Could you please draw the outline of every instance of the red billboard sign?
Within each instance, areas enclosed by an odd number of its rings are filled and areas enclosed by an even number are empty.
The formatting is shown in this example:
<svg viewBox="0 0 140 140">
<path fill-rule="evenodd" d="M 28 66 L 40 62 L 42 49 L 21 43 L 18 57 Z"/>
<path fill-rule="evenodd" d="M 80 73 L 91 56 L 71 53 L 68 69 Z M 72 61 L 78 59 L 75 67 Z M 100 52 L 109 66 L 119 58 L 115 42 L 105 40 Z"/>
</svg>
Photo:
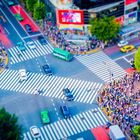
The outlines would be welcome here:
<svg viewBox="0 0 140 140">
<path fill-rule="evenodd" d="M 124 23 L 124 16 L 120 16 L 122 17 L 116 18 L 116 22 L 120 23 L 120 25 L 123 25 Z"/>
<path fill-rule="evenodd" d="M 125 0 L 125 5 L 127 5 L 137 2 L 137 0 Z"/>
<path fill-rule="evenodd" d="M 57 13 L 57 23 L 60 24 L 68 24 L 83 25 L 84 23 L 84 19 L 83 14 L 84 14 L 82 10 L 58 10 Z"/>
</svg>

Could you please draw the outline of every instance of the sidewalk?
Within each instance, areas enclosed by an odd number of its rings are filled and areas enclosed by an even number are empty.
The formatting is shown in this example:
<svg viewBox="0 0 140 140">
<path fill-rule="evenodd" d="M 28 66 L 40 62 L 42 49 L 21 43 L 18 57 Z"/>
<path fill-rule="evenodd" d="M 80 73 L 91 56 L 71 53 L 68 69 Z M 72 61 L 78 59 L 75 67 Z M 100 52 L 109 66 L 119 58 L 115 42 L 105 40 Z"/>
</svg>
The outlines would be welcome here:
<svg viewBox="0 0 140 140">
<path fill-rule="evenodd" d="M 5 50 L 1 47 L 0 48 L 0 73 L 7 67 L 8 63 L 8 56 Z"/>
</svg>

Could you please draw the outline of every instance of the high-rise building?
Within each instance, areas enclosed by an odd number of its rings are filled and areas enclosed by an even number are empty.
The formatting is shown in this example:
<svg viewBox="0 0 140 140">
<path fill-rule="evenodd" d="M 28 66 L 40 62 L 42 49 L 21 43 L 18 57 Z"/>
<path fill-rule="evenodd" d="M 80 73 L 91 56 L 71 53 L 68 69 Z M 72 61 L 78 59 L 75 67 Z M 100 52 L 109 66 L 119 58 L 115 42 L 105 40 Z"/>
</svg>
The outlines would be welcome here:
<svg viewBox="0 0 140 140">
<path fill-rule="evenodd" d="M 137 21 L 137 0 L 73 0 L 74 4 L 81 9 L 83 9 L 85 11 L 84 14 L 84 23 L 86 24 L 90 23 L 89 22 L 90 17 L 101 17 L 105 15 L 110 16 L 115 16 L 117 21 L 121 23 L 123 25 L 127 25 L 131 23 L 133 23 Z"/>
</svg>

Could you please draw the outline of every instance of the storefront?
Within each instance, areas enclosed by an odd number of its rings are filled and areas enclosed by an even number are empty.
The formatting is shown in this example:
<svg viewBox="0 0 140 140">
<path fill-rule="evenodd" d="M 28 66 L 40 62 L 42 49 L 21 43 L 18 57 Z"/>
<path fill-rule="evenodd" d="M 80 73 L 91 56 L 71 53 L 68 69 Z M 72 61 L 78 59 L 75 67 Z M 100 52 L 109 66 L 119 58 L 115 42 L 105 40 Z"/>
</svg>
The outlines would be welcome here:
<svg viewBox="0 0 140 140">
<path fill-rule="evenodd" d="M 137 20 L 138 13 L 137 10 L 138 5 L 137 4 L 137 0 L 125 0 L 125 10 L 124 14 L 125 12 L 124 19 L 124 25 L 129 25 L 127 24 L 135 23 Z"/>
<path fill-rule="evenodd" d="M 125 25 L 127 25 L 133 23 L 137 21 L 137 11 L 133 11 L 135 12 L 132 12 L 128 14 L 125 15 Z"/>
</svg>

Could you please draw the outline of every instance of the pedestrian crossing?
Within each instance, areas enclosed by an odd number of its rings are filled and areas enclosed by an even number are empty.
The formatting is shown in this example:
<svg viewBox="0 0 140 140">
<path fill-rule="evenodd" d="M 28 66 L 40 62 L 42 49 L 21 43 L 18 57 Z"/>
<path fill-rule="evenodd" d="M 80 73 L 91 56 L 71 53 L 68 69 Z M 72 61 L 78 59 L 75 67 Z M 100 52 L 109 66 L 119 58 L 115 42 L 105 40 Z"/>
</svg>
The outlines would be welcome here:
<svg viewBox="0 0 140 140">
<path fill-rule="evenodd" d="M 89 81 L 85 81 L 77 79 L 75 79 L 64 77 L 52 76 L 48 76 L 44 74 L 40 73 L 35 73 L 27 72 L 27 77 L 29 78 L 25 81 L 20 82 L 18 70 L 5 70 L 1 73 L 0 82 L 0 89 L 18 92 L 29 94 L 35 94 L 35 88 L 43 92 L 39 95 L 47 96 L 49 97 L 62 99 L 66 100 L 66 98 L 63 94 L 62 90 L 64 89 L 62 88 L 69 88 L 71 92 L 72 92 L 74 97 L 74 101 L 92 104 L 94 101 L 99 91 L 102 87 L 102 83 L 98 83 Z"/>
<path fill-rule="evenodd" d="M 37 57 L 48 54 L 52 52 L 53 48 L 51 45 L 51 44 L 48 43 L 44 45 L 40 44 L 41 43 L 37 40 L 35 41 L 34 42 L 36 46 L 36 48 L 32 50 L 25 44 L 26 50 L 22 51 L 19 50 L 17 46 L 13 47 L 9 49 L 8 50 L 10 54 L 10 61 L 11 59 L 10 63 L 13 64 L 24 61 Z M 20 55 L 19 53 L 20 51 Z"/>
<path fill-rule="evenodd" d="M 120 77 L 124 75 L 125 73 L 124 69 L 123 69 L 111 59 L 103 52 L 101 51 L 93 54 L 80 56 L 76 56 L 77 60 L 87 67 L 87 68 L 95 74 L 104 81 L 107 82 L 111 81 L 111 79 L 115 79 Z"/>
<path fill-rule="evenodd" d="M 37 139 L 40 140 L 58 140 L 66 138 L 72 135 L 78 134 L 78 133 L 86 131 L 92 128 L 99 127 L 97 126 L 105 125 L 108 121 L 106 117 L 102 112 L 100 108 L 98 107 L 99 108 L 92 109 L 74 116 L 70 117 L 72 118 L 60 120 L 51 124 L 47 125 L 44 126 L 40 128 L 41 137 Z M 26 132 L 28 133 L 24 133 L 24 139 L 28 140 L 32 140 L 32 136 L 31 136 L 30 132 Z"/>
</svg>

